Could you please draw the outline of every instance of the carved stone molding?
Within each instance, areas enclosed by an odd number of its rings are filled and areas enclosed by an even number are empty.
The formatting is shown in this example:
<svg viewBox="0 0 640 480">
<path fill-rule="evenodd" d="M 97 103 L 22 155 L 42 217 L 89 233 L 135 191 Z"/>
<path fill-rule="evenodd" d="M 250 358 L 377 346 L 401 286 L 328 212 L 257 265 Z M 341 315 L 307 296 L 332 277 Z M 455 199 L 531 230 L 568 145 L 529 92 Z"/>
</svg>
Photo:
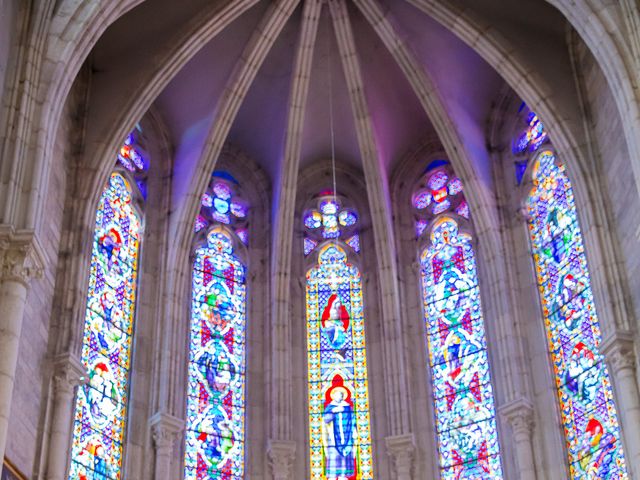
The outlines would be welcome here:
<svg viewBox="0 0 640 480">
<path fill-rule="evenodd" d="M 296 443 L 292 441 L 278 440 L 269 440 L 268 449 L 269 462 L 272 469 L 273 477 L 276 480 L 286 480 L 290 478 L 290 474 L 291 468 L 295 459 Z"/>
<path fill-rule="evenodd" d="M 619 331 L 607 337 L 601 344 L 601 351 L 604 355 L 607 363 L 610 367 L 614 376 L 622 371 L 628 369 L 635 372 L 636 364 L 635 344 L 632 332 L 621 332 Z"/>
<path fill-rule="evenodd" d="M 167 449 L 171 448 L 181 432 L 184 430 L 184 421 L 176 417 L 163 412 L 158 412 L 150 418 L 149 422 L 156 450 Z"/>
<path fill-rule="evenodd" d="M 32 231 L 15 231 L 11 226 L 0 225 L 0 280 L 13 280 L 21 283 L 26 287 L 31 279 L 36 278 L 41 278 L 44 272 L 45 256 Z"/>
<path fill-rule="evenodd" d="M 390 455 L 393 461 L 398 479 L 411 479 L 413 460 L 415 452 L 415 440 L 413 434 L 406 434 L 402 435 L 385 437 L 385 442 L 388 454 Z"/>
<path fill-rule="evenodd" d="M 530 402 L 523 398 L 519 398 L 500 407 L 499 410 L 500 415 L 507 420 L 513 431 L 514 436 L 523 435 L 531 436 L 532 429 L 534 424 L 533 419 L 534 409 Z"/>
<path fill-rule="evenodd" d="M 88 374 L 86 369 L 77 356 L 71 353 L 66 353 L 56 357 L 53 361 L 53 375 L 54 387 L 57 394 L 61 394 L 72 395 L 75 387 L 88 381 Z"/>
</svg>

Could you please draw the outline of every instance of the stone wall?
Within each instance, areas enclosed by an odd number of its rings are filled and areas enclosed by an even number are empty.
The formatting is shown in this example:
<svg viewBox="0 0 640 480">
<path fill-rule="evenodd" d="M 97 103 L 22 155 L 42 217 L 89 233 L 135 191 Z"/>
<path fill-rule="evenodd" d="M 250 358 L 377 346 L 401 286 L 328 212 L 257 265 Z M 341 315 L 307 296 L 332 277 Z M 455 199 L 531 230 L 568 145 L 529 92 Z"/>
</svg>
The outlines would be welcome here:
<svg viewBox="0 0 640 480">
<path fill-rule="evenodd" d="M 625 140 L 623 128 L 616 104 L 604 74 L 586 45 L 579 39 L 574 39 L 574 48 L 579 75 L 578 80 L 584 90 L 585 111 L 586 115 L 585 122 L 589 132 L 593 150 L 599 164 L 592 174 L 601 178 L 601 185 L 606 196 L 608 211 L 620 251 L 618 255 L 622 262 L 622 267 L 630 288 L 623 291 L 625 298 L 629 303 L 636 319 L 640 317 L 640 303 L 637 298 L 633 298 L 628 292 L 640 292 L 640 257 L 637 253 L 640 248 L 640 197 L 632 171 L 630 154 Z"/>
<path fill-rule="evenodd" d="M 46 400 L 50 393 L 49 380 L 51 369 L 48 353 L 51 329 L 55 330 L 60 318 L 52 313 L 61 311 L 52 309 L 60 255 L 60 244 L 64 230 L 63 224 L 68 183 L 68 168 L 71 158 L 77 154 L 77 146 L 82 138 L 82 103 L 84 92 L 81 79 L 76 85 L 67 100 L 58 130 L 52 155 L 53 166 L 46 196 L 46 209 L 37 235 L 47 258 L 44 276 L 31 282 L 28 293 L 22 329 L 15 386 L 12 402 L 11 419 L 6 455 L 23 472 L 29 476 L 38 466 L 38 458 L 41 453 L 39 441 L 43 434 Z"/>
<path fill-rule="evenodd" d="M 19 0 L 4 0 L 0 2 L 0 92 L 4 92 L 4 88 L 6 81 L 6 77 L 10 69 L 11 60 L 10 55 L 10 50 L 17 38 L 18 24 L 18 18 L 17 13 L 19 4 Z M 4 97 L 2 103 L 6 103 Z"/>
</svg>

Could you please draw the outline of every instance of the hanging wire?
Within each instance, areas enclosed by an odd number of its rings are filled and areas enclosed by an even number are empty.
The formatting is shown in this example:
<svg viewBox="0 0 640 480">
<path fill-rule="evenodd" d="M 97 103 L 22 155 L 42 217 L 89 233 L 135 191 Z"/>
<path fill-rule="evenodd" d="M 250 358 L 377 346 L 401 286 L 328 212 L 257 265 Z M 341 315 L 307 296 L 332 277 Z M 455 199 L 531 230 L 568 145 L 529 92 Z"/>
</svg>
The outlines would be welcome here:
<svg viewBox="0 0 640 480">
<path fill-rule="evenodd" d="M 334 116 L 333 99 L 333 87 L 331 39 L 331 22 L 327 20 L 327 51 L 329 98 L 329 111 L 331 147 L 332 180 L 333 192 L 333 199 L 337 210 L 336 213 L 336 221 L 339 222 L 338 215 L 338 210 L 336 178 L 335 142 Z M 333 243 L 337 245 L 337 236 L 333 238 Z"/>
</svg>

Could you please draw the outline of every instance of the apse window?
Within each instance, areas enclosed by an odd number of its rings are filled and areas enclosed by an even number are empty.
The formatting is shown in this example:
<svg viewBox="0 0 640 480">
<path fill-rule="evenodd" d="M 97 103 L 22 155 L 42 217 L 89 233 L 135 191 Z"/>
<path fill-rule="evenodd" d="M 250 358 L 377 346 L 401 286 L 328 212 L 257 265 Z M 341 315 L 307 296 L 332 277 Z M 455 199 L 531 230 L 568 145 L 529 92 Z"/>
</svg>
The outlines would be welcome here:
<svg viewBox="0 0 640 480">
<path fill-rule="evenodd" d="M 416 234 L 418 238 L 422 292 L 429 370 L 431 375 L 441 478 L 455 480 L 463 478 L 503 479 L 495 411 L 495 406 L 474 249 L 472 242 L 470 215 L 461 180 L 455 176 L 448 162 L 440 160 L 432 163 L 420 180 L 413 197 Z"/>
<path fill-rule="evenodd" d="M 310 477 L 314 480 L 373 479 L 373 469 L 368 390 L 364 309 L 361 277 L 358 268 L 349 262 L 349 256 L 356 256 L 361 249 L 357 230 L 358 216 L 355 210 L 346 206 L 346 199 L 329 192 L 319 196 L 314 207 L 306 212 L 303 219 L 305 230 L 305 255 L 316 264 L 306 274 L 306 299 L 310 464 Z M 314 248 L 306 249 L 310 240 Z"/>
</svg>

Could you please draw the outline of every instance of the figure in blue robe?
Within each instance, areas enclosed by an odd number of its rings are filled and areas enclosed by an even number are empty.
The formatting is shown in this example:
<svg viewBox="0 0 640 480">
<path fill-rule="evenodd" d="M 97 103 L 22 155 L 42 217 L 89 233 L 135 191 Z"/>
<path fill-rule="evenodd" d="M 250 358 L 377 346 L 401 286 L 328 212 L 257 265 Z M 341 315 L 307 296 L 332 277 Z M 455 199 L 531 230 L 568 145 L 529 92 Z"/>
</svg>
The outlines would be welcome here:
<svg viewBox="0 0 640 480">
<path fill-rule="evenodd" d="M 326 441 L 325 452 L 325 474 L 329 480 L 345 480 L 355 473 L 355 458 L 354 439 L 355 435 L 353 406 L 346 401 L 348 394 L 346 388 L 339 386 L 333 388 L 330 394 L 331 402 L 327 404 L 323 413 L 323 418 L 325 425 L 325 437 Z"/>
</svg>

